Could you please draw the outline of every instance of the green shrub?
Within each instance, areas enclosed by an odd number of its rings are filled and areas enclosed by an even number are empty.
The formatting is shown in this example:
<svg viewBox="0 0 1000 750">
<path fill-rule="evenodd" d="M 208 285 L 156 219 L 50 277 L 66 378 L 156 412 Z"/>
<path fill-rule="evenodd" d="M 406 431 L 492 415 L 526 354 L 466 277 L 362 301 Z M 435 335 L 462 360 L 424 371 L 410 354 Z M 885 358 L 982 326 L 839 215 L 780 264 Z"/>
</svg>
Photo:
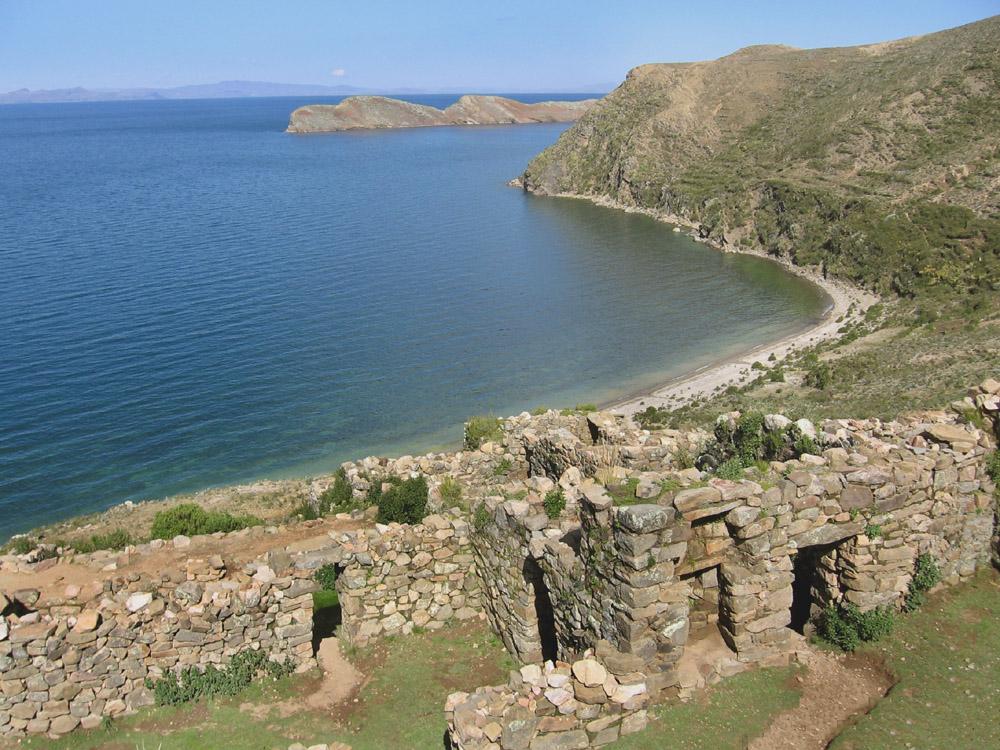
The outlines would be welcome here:
<svg viewBox="0 0 1000 750">
<path fill-rule="evenodd" d="M 695 458 L 691 453 L 688 448 L 684 446 L 680 446 L 673 456 L 675 466 L 680 469 L 687 469 L 695 467 Z"/>
<path fill-rule="evenodd" d="M 904 609 L 909 612 L 918 609 L 926 601 L 926 593 L 938 583 L 942 578 L 940 569 L 933 557 L 928 552 L 918 555 L 915 563 L 914 572 L 908 585 L 908 590 L 904 602 Z"/>
<path fill-rule="evenodd" d="M 862 642 L 871 642 L 876 641 L 891 634 L 895 625 L 895 610 L 889 606 L 883 606 L 864 612 L 857 610 L 854 615 L 859 636 Z"/>
<path fill-rule="evenodd" d="M 870 538 L 876 538 L 882 536 L 883 532 L 881 525 L 872 523 L 867 523 L 864 529 L 864 534 Z"/>
<path fill-rule="evenodd" d="M 9 546 L 13 553 L 20 555 L 27 554 L 36 548 L 37 542 L 32 538 L 25 536 L 20 536 L 11 541 Z"/>
<path fill-rule="evenodd" d="M 856 628 L 844 616 L 841 610 L 831 603 L 821 614 L 817 623 L 817 634 L 825 641 L 844 651 L 854 651 L 860 644 L 860 639 Z"/>
<path fill-rule="evenodd" d="M 963 421 L 981 430 L 986 430 L 986 421 L 983 415 L 979 410 L 972 408 L 963 410 L 961 417 Z"/>
<path fill-rule="evenodd" d="M 863 612 L 856 605 L 850 604 L 840 607 L 831 604 L 820 615 L 817 631 L 822 639 L 846 651 L 854 651 L 860 643 L 876 641 L 890 634 L 895 626 L 895 614 L 893 608 L 886 606 Z"/>
<path fill-rule="evenodd" d="M 171 671 L 156 681 L 147 678 L 146 686 L 153 691 L 157 705 L 176 705 L 206 697 L 236 695 L 251 684 L 254 679 L 262 675 L 275 679 L 291 674 L 295 665 L 289 659 L 282 663 L 269 660 L 265 651 L 243 651 L 232 657 L 227 665 L 221 669 L 209 664 L 203 671 L 194 666 L 184 667 L 179 676 Z"/>
<path fill-rule="evenodd" d="M 596 405 L 589 403 L 578 403 L 573 407 L 561 409 L 559 413 L 563 416 L 570 416 L 589 413 L 597 411 Z"/>
<path fill-rule="evenodd" d="M 793 424 L 786 427 L 786 433 L 791 444 L 792 450 L 796 456 L 800 456 L 804 454 L 818 455 L 819 449 L 814 439 L 805 433 L 797 426 L 797 425 Z"/>
<path fill-rule="evenodd" d="M 121 550 L 135 541 L 127 530 L 118 529 L 104 534 L 95 534 L 88 538 L 83 538 L 69 541 L 67 545 L 79 553 L 88 553 L 103 550 Z"/>
<path fill-rule="evenodd" d="M 750 466 L 763 456 L 763 436 L 764 418 L 761 412 L 752 411 L 743 414 L 737 421 L 733 439 L 736 454 L 744 466 Z"/>
<path fill-rule="evenodd" d="M 546 515 L 551 519 L 558 518 L 566 506 L 566 501 L 565 496 L 561 488 L 555 488 L 547 493 L 544 498 L 543 504 Z"/>
<path fill-rule="evenodd" d="M 321 517 L 321 515 L 317 508 L 308 502 L 304 502 L 293 510 L 291 516 L 298 516 L 305 520 L 315 520 Z"/>
<path fill-rule="evenodd" d="M 645 429 L 653 429 L 664 426 L 668 422 L 669 411 L 661 407 L 648 406 L 644 411 L 636 413 L 634 418 L 639 425 Z"/>
<path fill-rule="evenodd" d="M 476 450 L 486 442 L 500 442 L 502 438 L 501 420 L 497 417 L 480 415 L 472 417 L 465 425 L 464 438 L 464 445 L 467 450 Z"/>
<path fill-rule="evenodd" d="M 336 567 L 333 563 L 328 563 L 317 569 L 313 576 L 314 580 L 321 586 L 324 591 L 336 591 L 336 583 L 338 572 Z"/>
<path fill-rule="evenodd" d="M 487 507 L 485 503 L 480 503 L 476 508 L 473 518 L 473 527 L 477 533 L 482 533 L 485 531 L 492 519 L 492 515 Z"/>
<path fill-rule="evenodd" d="M 807 386 L 820 390 L 825 390 L 829 388 L 832 383 L 832 371 L 829 365 L 825 362 L 816 362 L 810 366 L 805 375 L 804 381 Z"/>
<path fill-rule="evenodd" d="M 767 380 L 770 382 L 785 382 L 785 377 L 784 368 L 780 365 L 776 365 L 767 372 Z"/>
<path fill-rule="evenodd" d="M 155 539 L 170 539 L 179 535 L 188 536 L 221 532 L 228 532 L 263 524 L 262 520 L 252 515 L 233 515 L 227 512 L 207 511 L 200 506 L 192 503 L 185 503 L 157 513 L 154 518 L 150 536 Z"/>
<path fill-rule="evenodd" d="M 346 470 L 341 466 L 335 474 L 333 484 L 322 493 L 319 498 L 319 513 L 323 515 L 334 513 L 350 512 L 358 507 L 358 503 L 354 500 L 352 487 L 347 477 Z"/>
<path fill-rule="evenodd" d="M 873 322 L 879 318 L 884 310 L 884 305 L 881 303 L 874 304 L 865 311 L 864 318 L 866 322 Z"/>
<path fill-rule="evenodd" d="M 1000 450 L 995 450 L 986 457 L 986 470 L 992 481 L 1000 487 Z"/>
<path fill-rule="evenodd" d="M 408 478 L 403 480 L 395 476 L 390 476 L 383 481 L 391 485 L 389 489 L 382 491 L 382 482 L 373 481 L 368 496 L 369 502 L 378 506 L 378 523 L 391 523 L 416 524 L 421 522 L 427 514 L 428 485 L 425 477 Z"/>
<path fill-rule="evenodd" d="M 719 466 L 715 473 L 717 477 L 733 481 L 738 481 L 744 478 L 742 462 L 735 456 L 728 459 Z"/>
<path fill-rule="evenodd" d="M 461 507 L 463 494 L 461 486 L 458 481 L 449 476 L 444 478 L 440 485 L 439 490 L 444 506 L 448 508 L 453 507 Z"/>
<path fill-rule="evenodd" d="M 773 430 L 767 432 L 764 436 L 762 445 L 764 457 L 768 460 L 783 460 L 787 452 L 786 431 Z"/>
<path fill-rule="evenodd" d="M 512 470 L 512 463 L 510 459 L 506 458 L 502 458 L 493 469 L 493 476 L 498 477 L 506 476 Z"/>
</svg>

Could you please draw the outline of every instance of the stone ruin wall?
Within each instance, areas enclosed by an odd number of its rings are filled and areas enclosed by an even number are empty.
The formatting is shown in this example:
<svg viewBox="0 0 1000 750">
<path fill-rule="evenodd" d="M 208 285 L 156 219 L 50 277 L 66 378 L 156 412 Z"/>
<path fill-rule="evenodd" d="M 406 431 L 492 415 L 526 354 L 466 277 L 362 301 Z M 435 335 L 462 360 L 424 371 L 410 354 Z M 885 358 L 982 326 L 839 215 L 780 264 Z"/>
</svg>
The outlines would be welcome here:
<svg viewBox="0 0 1000 750">
<path fill-rule="evenodd" d="M 845 600 L 865 608 L 900 602 L 919 552 L 934 554 L 949 584 L 960 581 L 988 559 L 994 527 L 992 487 L 982 460 L 992 446 L 990 436 L 941 411 L 896 422 L 840 420 L 823 423 L 823 454 L 771 466 L 781 477 L 771 485 L 713 479 L 674 465 L 678 450 L 691 451 L 708 437 L 705 432 L 645 431 L 611 415 L 566 416 L 551 412 L 538 418 L 523 414 L 504 423 L 504 441 L 477 451 L 377 462 L 386 473 L 424 472 L 432 478 L 432 502 L 441 476 L 458 477 L 468 488 L 491 485 L 471 501 L 486 503 L 491 515 L 484 528 L 470 529 L 466 512 L 440 512 L 416 526 L 376 525 L 337 535 L 319 549 L 277 553 L 233 571 L 221 559 L 191 560 L 183 572 L 168 572 L 155 579 L 133 575 L 108 580 L 98 591 L 68 591 L 64 601 L 26 602 L 31 593 L 0 602 L 8 617 L 0 622 L 0 733 L 59 732 L 99 724 L 101 717 L 129 711 L 152 701 L 144 680 L 183 666 L 219 663 L 247 648 L 264 648 L 272 658 L 312 663 L 312 575 L 324 563 L 338 566 L 345 636 L 356 643 L 484 615 L 523 665 L 506 684 L 449 696 L 446 713 L 451 740 L 458 749 L 596 747 L 646 725 L 646 706 L 677 693 L 677 666 L 692 626 L 717 624 L 738 660 L 755 664 L 788 651 L 795 561 L 804 551 L 812 556 L 812 607 Z M 990 381 L 959 406 L 977 408 L 992 428 L 1000 421 L 1000 384 Z M 618 505 L 593 477 L 622 480 L 638 477 L 635 502 Z M 489 478 L 501 460 L 511 465 L 508 486 L 527 487 L 522 499 L 498 497 Z M 541 511 L 541 496 L 558 483 L 567 494 L 567 512 L 552 520 Z M 538 592 L 549 606 L 555 653 L 544 664 Z M 359 496 L 366 481 L 355 466 L 349 473 Z"/>
<path fill-rule="evenodd" d="M 231 571 L 219 556 L 203 560 L 189 560 L 183 570 L 169 570 L 157 576 L 129 574 L 83 587 L 68 586 L 63 597 L 38 600 L 38 591 L 23 590 L 0 596 L 0 610 L 19 612 L 16 625 L 0 624 L 0 736 L 14 736 L 30 733 L 64 734 L 77 728 L 99 727 L 103 717 L 113 717 L 153 703 L 153 694 L 146 686 L 146 678 L 156 679 L 171 670 L 226 662 L 231 656 L 246 650 L 264 650 L 272 660 L 312 663 L 312 593 L 318 586 L 289 568 L 274 571 L 265 559 Z"/>
<path fill-rule="evenodd" d="M 467 620 L 479 616 L 482 610 L 479 580 L 471 547 L 469 523 L 460 516 L 437 514 L 426 517 L 419 525 L 380 525 L 338 535 L 331 547 L 300 555 L 294 563 L 299 570 L 310 571 L 330 562 L 339 568 L 337 587 L 343 618 L 341 635 L 353 643 L 360 646 L 387 635 L 408 634 L 415 628 L 437 629 L 450 622 Z"/>
<path fill-rule="evenodd" d="M 546 519 L 537 503 L 509 500 L 495 504 L 492 520 L 476 547 L 488 616 L 510 651 L 527 661 L 539 652 L 537 593 L 541 586 L 551 610 L 559 660 L 525 666 L 505 684 L 451 695 L 446 705 L 450 742 L 462 750 L 576 748 L 598 747 L 646 725 L 645 706 L 678 693 L 677 665 L 693 622 L 704 627 L 715 623 L 739 662 L 775 663 L 793 647 L 794 560 L 808 554 L 806 606 L 812 616 L 829 603 L 852 603 L 864 610 L 902 604 L 918 553 L 932 554 L 948 584 L 957 583 L 988 561 L 994 534 L 994 488 L 986 472 L 985 457 L 995 446 L 988 431 L 957 423 L 953 416 L 939 411 L 887 424 L 876 420 L 834 420 L 823 424 L 822 454 L 771 466 L 782 477 L 771 485 L 715 479 L 679 490 L 637 491 L 655 502 L 617 506 L 600 485 L 583 483 L 574 499 L 580 525 Z M 601 445 L 616 428 L 595 419 L 587 435 L 571 428 L 540 436 L 529 429 L 518 435 L 529 471 L 549 473 L 549 480 L 563 484 L 581 456 L 598 456 L 590 471 L 601 468 Z M 990 429 L 1000 424 L 1000 384 L 989 380 L 960 405 L 976 407 Z M 633 444 L 613 459 L 649 468 L 659 459 Z M 579 678 L 583 673 L 597 675 L 588 683 Z"/>
</svg>

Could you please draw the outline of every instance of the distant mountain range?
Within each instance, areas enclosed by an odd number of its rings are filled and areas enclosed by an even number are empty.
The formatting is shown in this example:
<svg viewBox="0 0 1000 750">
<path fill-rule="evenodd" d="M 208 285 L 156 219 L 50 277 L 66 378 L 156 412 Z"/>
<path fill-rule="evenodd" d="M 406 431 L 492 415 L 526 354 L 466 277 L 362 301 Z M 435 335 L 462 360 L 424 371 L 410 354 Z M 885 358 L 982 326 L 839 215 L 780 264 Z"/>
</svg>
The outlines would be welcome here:
<svg viewBox="0 0 1000 750">
<path fill-rule="evenodd" d="M 231 98 L 274 96 L 339 96 L 364 93 L 366 89 L 345 85 L 329 86 L 305 84 L 289 84 L 249 81 L 225 81 L 217 83 L 158 88 L 89 89 L 80 87 L 61 89 L 36 90 L 22 89 L 0 94 L 0 104 L 101 101 Z"/>
<path fill-rule="evenodd" d="M 366 88 L 344 85 L 289 84 L 251 81 L 225 81 L 217 83 L 190 85 L 165 88 L 88 89 L 80 87 L 60 89 L 35 90 L 21 89 L 0 94 L 0 104 L 150 100 L 203 99 L 291 96 L 328 97 L 375 93 L 401 95 L 431 93 L 425 90 L 409 88 L 383 89 Z M 583 93 L 600 92 L 609 90 L 610 86 L 579 90 Z M 433 93 L 453 93 L 447 90 L 440 90 Z M 466 90 L 456 90 L 460 94 Z"/>
</svg>

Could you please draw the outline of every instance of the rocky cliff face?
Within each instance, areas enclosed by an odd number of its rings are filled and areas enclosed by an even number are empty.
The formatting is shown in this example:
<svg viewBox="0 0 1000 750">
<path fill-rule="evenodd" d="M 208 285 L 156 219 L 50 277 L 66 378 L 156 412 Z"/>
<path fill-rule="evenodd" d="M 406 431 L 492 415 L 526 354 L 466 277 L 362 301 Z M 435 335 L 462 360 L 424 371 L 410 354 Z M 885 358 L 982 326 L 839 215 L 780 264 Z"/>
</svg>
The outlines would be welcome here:
<svg viewBox="0 0 1000 750">
<path fill-rule="evenodd" d="M 913 295 L 936 285 L 971 291 L 1000 289 L 1000 16 L 927 36 L 852 48 L 802 50 L 779 46 L 751 47 L 711 62 L 643 65 L 528 166 L 521 180 L 533 192 L 582 194 L 678 215 L 701 225 L 702 232 L 723 244 L 761 246 L 772 252 L 793 255 L 798 262 L 816 263 L 875 288 Z"/>
<path fill-rule="evenodd" d="M 457 102 L 443 110 L 432 107 L 379 96 L 352 96 L 335 105 L 311 105 L 299 108 L 292 113 L 287 132 L 298 133 L 328 132 L 355 129 L 398 128 L 450 125 L 493 125 L 498 124 L 575 121 L 595 104 L 597 100 L 567 101 L 552 101 L 529 104 L 498 96 L 465 95 Z"/>
</svg>

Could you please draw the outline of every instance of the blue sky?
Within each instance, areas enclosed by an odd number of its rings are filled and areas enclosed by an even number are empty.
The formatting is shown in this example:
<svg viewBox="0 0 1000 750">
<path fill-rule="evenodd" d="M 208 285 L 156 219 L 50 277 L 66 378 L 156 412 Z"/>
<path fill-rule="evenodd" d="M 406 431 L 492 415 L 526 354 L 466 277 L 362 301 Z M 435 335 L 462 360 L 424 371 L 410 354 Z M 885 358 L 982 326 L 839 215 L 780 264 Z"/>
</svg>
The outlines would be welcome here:
<svg viewBox="0 0 1000 750">
<path fill-rule="evenodd" d="M 939 30 L 1000 13 L 1000 0 L 905 1 L 881 0 L 826 2 L 752 2 L 612 0 L 507 0 L 503 2 L 418 0 L 344 2 L 327 0 L 0 0 L 0 91 L 22 88 L 168 86 L 236 79 L 434 90 L 505 91 L 565 91 L 619 82 L 629 68 L 645 62 L 711 59 L 750 44 L 783 43 L 804 47 L 858 44 Z"/>
</svg>

